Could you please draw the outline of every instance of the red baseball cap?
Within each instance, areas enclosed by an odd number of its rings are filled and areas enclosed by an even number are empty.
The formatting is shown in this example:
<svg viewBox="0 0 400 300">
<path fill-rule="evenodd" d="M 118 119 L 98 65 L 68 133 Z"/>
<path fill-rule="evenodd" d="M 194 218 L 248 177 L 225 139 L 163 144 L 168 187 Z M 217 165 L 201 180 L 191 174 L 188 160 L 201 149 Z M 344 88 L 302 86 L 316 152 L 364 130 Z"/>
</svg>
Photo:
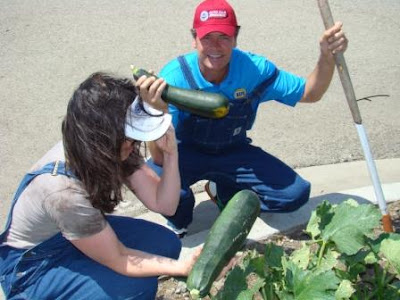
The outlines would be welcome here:
<svg viewBox="0 0 400 300">
<path fill-rule="evenodd" d="M 197 37 L 202 38 L 206 35 L 211 32 L 221 32 L 229 36 L 234 36 L 238 27 L 236 17 L 234 10 L 227 1 L 223 0 L 205 0 L 198 5 L 195 12 L 193 24 L 193 27 L 196 31 Z"/>
</svg>

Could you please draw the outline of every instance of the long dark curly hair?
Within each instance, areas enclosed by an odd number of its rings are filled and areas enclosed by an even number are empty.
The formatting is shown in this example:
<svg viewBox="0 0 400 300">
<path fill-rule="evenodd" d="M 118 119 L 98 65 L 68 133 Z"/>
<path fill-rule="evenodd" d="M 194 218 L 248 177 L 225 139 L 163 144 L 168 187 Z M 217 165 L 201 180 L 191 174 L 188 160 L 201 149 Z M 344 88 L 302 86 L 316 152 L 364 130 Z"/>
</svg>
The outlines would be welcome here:
<svg viewBox="0 0 400 300">
<path fill-rule="evenodd" d="M 93 207 L 100 209 L 105 214 L 113 211 L 115 207 L 122 199 L 121 189 L 124 182 L 124 178 L 138 169 L 143 162 L 143 157 L 140 152 L 141 142 L 134 141 L 135 149 L 127 160 L 121 161 L 121 147 L 125 139 L 125 119 L 127 110 L 137 95 L 136 89 L 130 80 L 116 77 L 110 74 L 98 72 L 88 77 L 75 91 L 69 102 L 66 115 L 62 123 L 63 142 L 67 165 L 83 184 Z"/>
</svg>

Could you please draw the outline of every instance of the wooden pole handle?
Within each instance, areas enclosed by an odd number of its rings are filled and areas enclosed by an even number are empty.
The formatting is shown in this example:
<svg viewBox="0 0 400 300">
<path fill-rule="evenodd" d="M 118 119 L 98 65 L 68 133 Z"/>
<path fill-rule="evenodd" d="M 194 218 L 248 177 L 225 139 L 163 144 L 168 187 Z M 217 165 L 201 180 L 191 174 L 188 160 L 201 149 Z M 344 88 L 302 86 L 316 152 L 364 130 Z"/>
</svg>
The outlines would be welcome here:
<svg viewBox="0 0 400 300">
<path fill-rule="evenodd" d="M 362 121 L 356 98 L 355 94 L 351 80 L 346 63 L 343 53 L 336 53 L 334 56 L 336 65 L 341 81 L 345 94 L 348 104 L 352 114 L 353 119 L 356 124 L 361 124 Z M 330 28 L 334 25 L 334 21 L 332 15 L 328 1 L 329 0 L 318 0 L 318 4 L 323 21 L 326 29 Z"/>
</svg>

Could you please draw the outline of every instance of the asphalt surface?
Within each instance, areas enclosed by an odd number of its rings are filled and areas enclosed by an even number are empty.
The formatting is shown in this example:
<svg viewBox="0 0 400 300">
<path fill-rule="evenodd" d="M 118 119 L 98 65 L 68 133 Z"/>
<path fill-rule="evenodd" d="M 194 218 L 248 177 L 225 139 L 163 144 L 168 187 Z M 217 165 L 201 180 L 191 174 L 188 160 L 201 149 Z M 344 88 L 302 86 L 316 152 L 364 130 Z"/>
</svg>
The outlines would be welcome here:
<svg viewBox="0 0 400 300">
<path fill-rule="evenodd" d="M 61 138 L 60 125 L 72 92 L 87 76 L 96 71 L 106 71 L 130 78 L 130 64 L 157 71 L 169 60 L 184 52 L 192 51 L 190 30 L 194 8 L 198 2 L 193 0 L 145 1 L 100 0 L 96 1 L 11 1 L 0 0 L 0 105 L 1 116 L 0 121 L 0 225 L 3 226 L 11 198 L 25 171 Z M 400 50 L 399 28 L 400 2 L 393 0 L 331 0 L 330 4 L 334 19 L 342 21 L 350 44 L 345 56 L 357 98 L 375 95 L 389 95 L 358 102 L 374 159 L 381 160 L 400 158 L 400 84 Z M 337 74 L 323 99 L 318 104 L 302 104 L 292 109 L 271 101 L 261 107 L 253 130 L 250 134 L 255 143 L 296 168 L 336 164 L 363 160 L 363 151 Z M 319 52 L 318 40 L 324 30 L 316 1 L 302 0 L 265 1 L 261 0 L 231 0 L 242 28 L 238 40 L 239 47 L 268 57 L 280 67 L 305 77 L 314 68 Z"/>
</svg>

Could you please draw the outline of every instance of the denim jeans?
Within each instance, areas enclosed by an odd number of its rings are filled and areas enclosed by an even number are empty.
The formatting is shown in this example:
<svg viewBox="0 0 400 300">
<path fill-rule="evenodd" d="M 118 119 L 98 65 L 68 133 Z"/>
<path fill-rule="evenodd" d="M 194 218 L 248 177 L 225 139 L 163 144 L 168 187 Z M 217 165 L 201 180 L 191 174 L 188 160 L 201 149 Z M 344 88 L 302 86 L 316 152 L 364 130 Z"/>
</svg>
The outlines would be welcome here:
<svg viewBox="0 0 400 300">
<path fill-rule="evenodd" d="M 155 299 L 158 285 L 157 277 L 130 277 L 119 274 L 89 258 L 81 252 L 59 234 L 28 251 L 4 246 L 0 247 L 0 261 L 1 283 L 7 299 L 121 299 Z M 181 243 L 174 233 L 162 226 L 143 220 L 117 216 L 107 216 L 108 221 L 123 244 L 128 247 L 146 252 L 177 259 L 181 249 Z"/>
<path fill-rule="evenodd" d="M 182 187 L 179 206 L 174 216 L 166 217 L 175 227 L 180 228 L 187 227 L 192 221 L 195 198 L 189 186 L 200 180 L 213 180 L 217 185 L 218 199 L 225 204 L 239 191 L 245 189 L 251 189 L 259 195 L 262 212 L 288 212 L 296 210 L 308 201 L 311 187 L 309 182 L 305 180 L 291 168 L 277 158 L 264 151 L 260 148 L 246 143 L 220 154 L 209 154 L 199 151 L 196 147 L 182 143 L 178 145 L 179 155 L 179 164 Z M 147 162 L 158 174 L 162 174 L 162 168 L 157 166 L 151 159 Z"/>
</svg>

